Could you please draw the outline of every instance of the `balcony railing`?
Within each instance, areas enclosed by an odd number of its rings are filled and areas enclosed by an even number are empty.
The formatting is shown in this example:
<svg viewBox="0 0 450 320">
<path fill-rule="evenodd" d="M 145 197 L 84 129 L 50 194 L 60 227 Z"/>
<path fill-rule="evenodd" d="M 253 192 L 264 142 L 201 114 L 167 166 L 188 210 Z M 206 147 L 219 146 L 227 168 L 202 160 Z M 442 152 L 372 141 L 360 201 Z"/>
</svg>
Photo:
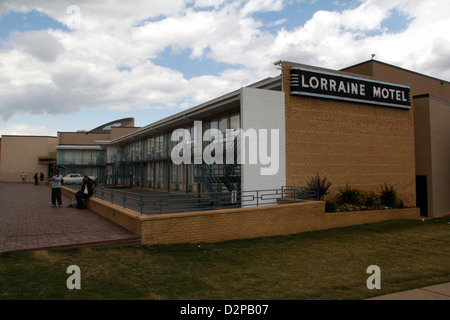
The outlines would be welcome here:
<svg viewBox="0 0 450 320">
<path fill-rule="evenodd" d="M 105 159 L 101 158 L 97 159 L 84 160 L 78 159 L 64 159 L 59 158 L 57 163 L 58 165 L 79 166 L 103 166 L 106 164 Z"/>
</svg>

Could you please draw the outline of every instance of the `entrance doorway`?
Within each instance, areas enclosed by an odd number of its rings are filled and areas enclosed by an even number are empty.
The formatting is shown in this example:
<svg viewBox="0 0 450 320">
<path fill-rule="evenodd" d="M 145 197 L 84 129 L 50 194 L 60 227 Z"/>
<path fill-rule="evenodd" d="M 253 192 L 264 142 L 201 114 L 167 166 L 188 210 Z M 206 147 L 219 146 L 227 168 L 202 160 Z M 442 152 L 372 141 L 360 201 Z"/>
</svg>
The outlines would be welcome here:
<svg viewBox="0 0 450 320">
<path fill-rule="evenodd" d="M 416 206 L 420 208 L 420 212 L 421 216 L 428 217 L 428 204 L 427 183 L 427 176 L 425 175 L 419 175 L 421 176 L 416 176 Z"/>
</svg>

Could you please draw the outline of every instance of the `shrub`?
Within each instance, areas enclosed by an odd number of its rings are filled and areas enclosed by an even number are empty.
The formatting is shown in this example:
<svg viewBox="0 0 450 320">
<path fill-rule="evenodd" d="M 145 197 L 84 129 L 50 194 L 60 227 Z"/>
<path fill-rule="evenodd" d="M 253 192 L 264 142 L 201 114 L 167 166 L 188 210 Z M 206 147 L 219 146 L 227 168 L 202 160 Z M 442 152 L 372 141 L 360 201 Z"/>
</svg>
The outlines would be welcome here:
<svg viewBox="0 0 450 320">
<path fill-rule="evenodd" d="M 402 200 L 398 197 L 397 193 L 393 186 L 388 187 L 386 183 L 383 188 L 383 186 L 382 185 L 381 198 L 380 196 L 381 204 L 384 206 L 394 208 L 403 208 L 404 204 Z"/>
<path fill-rule="evenodd" d="M 364 206 L 371 207 L 376 207 L 380 206 L 380 195 L 372 191 L 363 191 L 364 205 Z"/>
<path fill-rule="evenodd" d="M 336 212 L 338 207 L 336 203 L 332 201 L 328 200 L 326 200 L 325 208 L 325 212 Z"/>
<path fill-rule="evenodd" d="M 354 189 L 350 186 L 346 184 L 346 186 L 344 187 L 338 187 L 338 191 L 339 193 L 338 198 L 340 202 L 340 204 L 347 204 L 358 205 L 359 203 L 359 194 L 358 190 Z"/>
<path fill-rule="evenodd" d="M 389 187 L 385 184 L 380 195 L 375 192 L 363 190 L 355 189 L 348 185 L 344 187 L 338 187 L 338 194 L 337 198 L 340 205 L 339 210 L 346 211 L 354 210 L 379 208 L 381 206 L 391 208 L 405 208 L 403 201 L 399 198 L 395 189 L 391 186 Z"/>
<path fill-rule="evenodd" d="M 313 187 L 318 189 L 319 195 L 319 199 L 323 199 L 324 196 L 329 193 L 328 189 L 329 189 L 332 184 L 332 183 L 328 181 L 326 175 L 324 178 L 320 178 L 319 174 L 317 172 L 316 176 L 311 178 L 307 183 L 309 187 Z"/>
<path fill-rule="evenodd" d="M 338 189 L 339 193 L 338 198 L 341 204 L 346 204 L 358 207 L 378 207 L 380 204 L 380 197 L 376 192 L 370 191 L 355 189 L 350 186 L 346 185 L 345 187 L 339 187 Z"/>
</svg>

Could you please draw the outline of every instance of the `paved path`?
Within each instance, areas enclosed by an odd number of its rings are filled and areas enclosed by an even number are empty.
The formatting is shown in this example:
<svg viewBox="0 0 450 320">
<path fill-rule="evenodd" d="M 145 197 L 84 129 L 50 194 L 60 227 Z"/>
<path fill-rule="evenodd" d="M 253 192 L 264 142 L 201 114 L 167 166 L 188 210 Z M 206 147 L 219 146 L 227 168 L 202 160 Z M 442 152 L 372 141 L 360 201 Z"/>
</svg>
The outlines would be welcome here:
<svg viewBox="0 0 450 320">
<path fill-rule="evenodd" d="M 400 292 L 381 296 L 368 299 L 369 300 L 450 300 L 450 283 L 446 283 L 427 287 Z"/>
<path fill-rule="evenodd" d="M 11 183 L 0 182 L 0 254 L 4 252 L 70 247 L 124 244 L 139 244 L 138 236 L 89 210 L 81 210 L 67 207 L 72 200 L 62 195 L 63 207 L 51 207 L 51 189 L 47 186 L 37 186 L 33 184 Z"/>
</svg>

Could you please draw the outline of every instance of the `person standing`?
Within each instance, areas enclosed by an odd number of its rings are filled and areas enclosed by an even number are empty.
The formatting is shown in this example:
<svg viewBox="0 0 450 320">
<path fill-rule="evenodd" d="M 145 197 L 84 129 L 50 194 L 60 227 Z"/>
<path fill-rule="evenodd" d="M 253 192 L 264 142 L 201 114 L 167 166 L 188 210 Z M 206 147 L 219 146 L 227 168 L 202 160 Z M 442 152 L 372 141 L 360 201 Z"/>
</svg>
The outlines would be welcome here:
<svg viewBox="0 0 450 320">
<path fill-rule="evenodd" d="M 59 206 L 62 207 L 61 190 L 61 183 L 63 179 L 61 175 L 59 173 L 59 169 L 56 169 L 55 174 L 56 175 L 50 175 L 50 181 L 52 182 L 52 186 L 51 199 L 52 207 L 55 207 L 57 201 Z"/>
<path fill-rule="evenodd" d="M 41 171 L 40 176 L 40 181 L 44 181 L 44 175 Z"/>
<path fill-rule="evenodd" d="M 33 178 L 35 182 L 35 185 L 38 185 L 38 173 L 35 173 L 34 177 Z"/>
<path fill-rule="evenodd" d="M 27 176 L 24 171 L 23 173 L 22 171 L 21 176 L 22 183 L 26 183 L 26 180 Z"/>
</svg>

